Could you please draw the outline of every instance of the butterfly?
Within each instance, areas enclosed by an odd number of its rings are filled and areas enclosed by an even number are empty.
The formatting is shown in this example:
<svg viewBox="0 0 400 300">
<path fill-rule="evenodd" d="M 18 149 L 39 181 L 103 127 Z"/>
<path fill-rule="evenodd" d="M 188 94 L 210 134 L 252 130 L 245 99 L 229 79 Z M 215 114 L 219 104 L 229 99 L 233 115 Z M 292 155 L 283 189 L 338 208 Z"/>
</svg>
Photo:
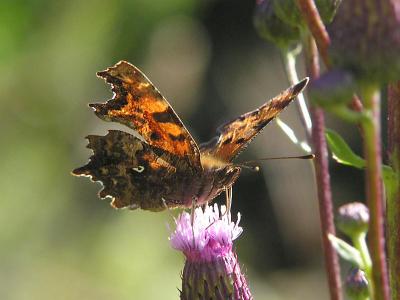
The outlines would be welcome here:
<svg viewBox="0 0 400 300">
<path fill-rule="evenodd" d="M 112 86 L 113 98 L 104 103 L 89 104 L 99 118 L 105 121 L 118 122 L 136 131 L 140 137 L 118 130 L 109 130 L 105 136 L 93 135 L 87 136 L 88 146 L 93 152 L 87 164 L 72 171 L 73 175 L 90 177 L 92 181 L 100 181 L 103 187 L 99 194 L 100 198 L 112 197 L 111 205 L 116 208 L 143 209 L 153 211 L 159 211 L 169 208 L 198 206 L 209 202 L 222 192 L 230 188 L 239 176 L 242 168 L 234 164 L 233 160 L 265 126 L 292 102 L 308 83 L 308 77 L 281 93 L 255 110 L 246 113 L 219 127 L 216 137 L 198 146 L 168 102 L 140 70 L 126 61 L 120 61 L 116 65 L 96 74 Z"/>
</svg>

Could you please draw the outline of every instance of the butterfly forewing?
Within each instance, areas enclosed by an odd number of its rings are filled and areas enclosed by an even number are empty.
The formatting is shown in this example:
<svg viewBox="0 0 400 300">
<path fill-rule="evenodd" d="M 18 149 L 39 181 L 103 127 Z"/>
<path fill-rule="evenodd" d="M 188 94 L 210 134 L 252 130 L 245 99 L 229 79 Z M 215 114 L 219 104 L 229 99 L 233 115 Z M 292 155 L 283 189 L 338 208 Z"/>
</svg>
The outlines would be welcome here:
<svg viewBox="0 0 400 300">
<path fill-rule="evenodd" d="M 255 110 L 247 113 L 219 127 L 217 131 L 219 135 L 210 141 L 200 145 L 201 155 L 209 155 L 223 161 L 228 162 L 232 161 L 249 143 L 258 133 L 282 111 L 289 105 L 304 88 L 308 82 L 308 78 L 306 78 L 286 90 Z"/>
<path fill-rule="evenodd" d="M 141 71 L 134 66 L 125 61 L 121 61 L 114 66 L 96 74 L 104 79 L 111 84 L 114 95 L 112 99 L 105 103 L 100 103 L 90 104 L 95 110 L 96 115 L 102 119 L 108 121 L 113 121 L 121 123 L 137 131 L 149 144 L 179 156 L 183 159 L 189 160 L 190 165 L 194 168 L 200 168 L 200 157 L 199 150 L 197 145 L 181 121 L 165 98 L 160 93 Z"/>
</svg>

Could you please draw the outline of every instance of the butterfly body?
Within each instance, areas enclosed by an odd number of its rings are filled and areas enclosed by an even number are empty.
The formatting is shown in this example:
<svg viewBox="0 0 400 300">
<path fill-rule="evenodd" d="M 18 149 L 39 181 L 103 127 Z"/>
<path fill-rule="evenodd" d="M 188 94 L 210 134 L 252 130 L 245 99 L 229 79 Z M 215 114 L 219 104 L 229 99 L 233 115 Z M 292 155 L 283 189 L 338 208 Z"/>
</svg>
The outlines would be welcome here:
<svg viewBox="0 0 400 300">
<path fill-rule="evenodd" d="M 105 136 L 89 135 L 87 138 L 89 142 L 88 147 L 94 151 L 87 164 L 73 171 L 73 175 L 90 177 L 94 181 L 99 181 L 104 185 L 99 194 L 100 198 L 112 197 L 112 205 L 116 208 L 127 207 L 131 209 L 139 208 L 154 211 L 177 207 L 190 207 L 194 204 L 199 205 L 209 202 L 223 191 L 232 186 L 239 176 L 241 168 L 231 162 L 267 124 L 294 99 L 307 83 L 307 79 L 288 89 L 264 105 L 225 124 L 219 128 L 219 136 L 198 146 L 164 97 L 138 69 L 129 63 L 122 61 L 114 66 L 97 74 L 111 84 L 114 94 L 113 98 L 105 103 L 90 104 L 98 117 L 106 121 L 118 122 L 136 130 L 143 140 L 123 131 L 111 130 Z"/>
</svg>

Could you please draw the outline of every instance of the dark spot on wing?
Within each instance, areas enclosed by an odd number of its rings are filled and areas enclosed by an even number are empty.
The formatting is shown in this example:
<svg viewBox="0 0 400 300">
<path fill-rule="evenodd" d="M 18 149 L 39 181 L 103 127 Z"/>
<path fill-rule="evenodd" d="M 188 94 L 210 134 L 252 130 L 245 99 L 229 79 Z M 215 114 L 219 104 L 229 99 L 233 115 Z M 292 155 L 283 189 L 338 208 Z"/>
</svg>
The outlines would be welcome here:
<svg viewBox="0 0 400 300">
<path fill-rule="evenodd" d="M 177 136 L 170 134 L 169 135 L 170 139 L 174 141 L 183 141 L 185 140 L 185 136 L 182 134 L 177 135 Z"/>
<path fill-rule="evenodd" d="M 294 86 L 293 89 L 293 94 L 297 95 L 299 93 L 303 90 L 309 81 L 309 78 L 307 77 L 305 78 Z"/>
<path fill-rule="evenodd" d="M 236 144 L 242 144 L 245 140 L 245 138 L 239 138 L 236 142 Z"/>
<path fill-rule="evenodd" d="M 223 142 L 223 145 L 225 145 L 231 142 L 232 140 L 232 136 L 230 137 Z"/>
<path fill-rule="evenodd" d="M 281 111 L 290 103 L 293 98 L 293 96 L 288 99 L 283 100 L 285 101 L 281 101 L 274 103 L 273 109 L 274 108 L 279 111 Z"/>
<path fill-rule="evenodd" d="M 161 138 L 160 134 L 157 132 L 152 132 L 150 136 L 150 139 L 153 140 L 160 140 Z"/>
<path fill-rule="evenodd" d="M 255 131 L 259 131 L 261 130 L 268 124 L 271 119 L 272 118 L 269 118 L 265 120 L 260 123 L 255 125 L 254 127 L 253 125 L 253 129 L 257 130 Z"/>
<path fill-rule="evenodd" d="M 177 122 L 176 118 L 175 118 L 171 108 L 169 106 L 165 111 L 161 112 L 156 112 L 152 113 L 152 117 L 158 122 L 163 123 L 172 123 L 176 124 Z"/>
<path fill-rule="evenodd" d="M 250 112 L 249 116 L 254 116 L 258 114 L 260 110 L 258 109 L 255 110 L 251 112 Z"/>
</svg>

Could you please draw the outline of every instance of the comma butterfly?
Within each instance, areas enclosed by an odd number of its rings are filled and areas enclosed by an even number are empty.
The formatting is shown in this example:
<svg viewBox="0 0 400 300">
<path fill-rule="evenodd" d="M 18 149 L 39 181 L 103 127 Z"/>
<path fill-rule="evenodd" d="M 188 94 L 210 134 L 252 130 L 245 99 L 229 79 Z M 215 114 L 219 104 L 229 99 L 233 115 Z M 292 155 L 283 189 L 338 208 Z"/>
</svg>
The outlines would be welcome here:
<svg viewBox="0 0 400 300">
<path fill-rule="evenodd" d="M 104 136 L 92 135 L 86 136 L 89 142 L 87 147 L 93 150 L 93 154 L 86 165 L 73 170 L 73 174 L 79 176 L 88 176 L 94 181 L 102 181 L 103 187 L 99 194 L 100 198 L 112 197 L 111 205 L 116 208 L 127 207 L 131 209 L 141 208 L 146 210 L 157 211 L 175 207 L 191 207 L 193 203 L 198 206 L 208 202 L 227 189 L 236 181 L 241 171 L 241 167 L 231 162 L 267 124 L 275 118 L 304 88 L 308 82 L 308 77 L 292 86 L 258 108 L 222 125 L 218 130 L 218 135 L 208 142 L 198 145 L 187 130 L 168 102 L 146 77 L 142 72 L 128 62 L 121 61 L 114 66 L 96 74 L 111 85 L 114 97 L 105 103 L 90 104 L 98 117 L 104 120 L 121 123 L 137 131 L 143 139 L 138 138 L 128 133 L 117 130 L 111 130 Z"/>
</svg>

